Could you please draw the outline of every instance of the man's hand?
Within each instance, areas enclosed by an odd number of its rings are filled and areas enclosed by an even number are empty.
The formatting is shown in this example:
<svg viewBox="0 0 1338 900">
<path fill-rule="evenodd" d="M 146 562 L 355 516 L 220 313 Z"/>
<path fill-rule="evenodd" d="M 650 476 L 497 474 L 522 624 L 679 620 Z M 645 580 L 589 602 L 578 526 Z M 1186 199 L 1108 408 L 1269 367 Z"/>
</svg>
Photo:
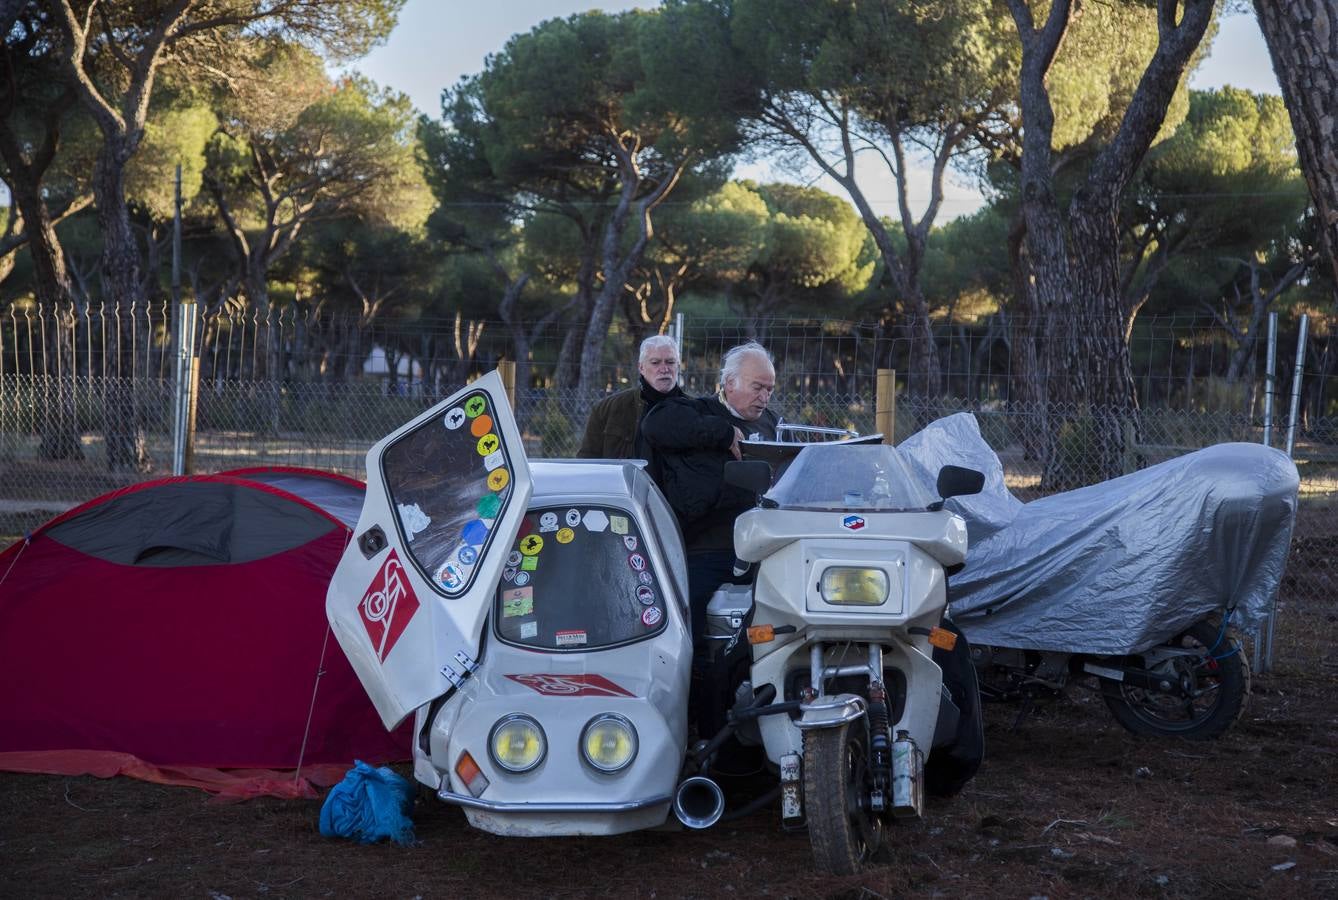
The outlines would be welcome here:
<svg viewBox="0 0 1338 900">
<path fill-rule="evenodd" d="M 737 461 L 742 459 L 740 443 L 743 439 L 743 434 L 739 428 L 735 425 L 734 430 L 734 437 L 729 449 Z"/>
</svg>

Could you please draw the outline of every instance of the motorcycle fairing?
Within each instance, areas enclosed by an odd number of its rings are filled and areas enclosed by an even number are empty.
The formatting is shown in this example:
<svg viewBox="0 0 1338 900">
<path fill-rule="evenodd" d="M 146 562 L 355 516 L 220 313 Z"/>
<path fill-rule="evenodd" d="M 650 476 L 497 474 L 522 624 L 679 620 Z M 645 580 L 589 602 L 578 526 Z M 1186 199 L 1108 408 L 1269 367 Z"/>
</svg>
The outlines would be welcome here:
<svg viewBox="0 0 1338 900">
<path fill-rule="evenodd" d="M 524 517 L 532 490 L 528 463 L 500 376 L 492 371 L 378 441 L 367 453 L 367 491 L 355 532 L 331 580 L 325 608 L 334 633 L 388 730 L 393 728 L 412 711 L 458 686 L 475 668 L 482 629 L 507 556 Z"/>
</svg>

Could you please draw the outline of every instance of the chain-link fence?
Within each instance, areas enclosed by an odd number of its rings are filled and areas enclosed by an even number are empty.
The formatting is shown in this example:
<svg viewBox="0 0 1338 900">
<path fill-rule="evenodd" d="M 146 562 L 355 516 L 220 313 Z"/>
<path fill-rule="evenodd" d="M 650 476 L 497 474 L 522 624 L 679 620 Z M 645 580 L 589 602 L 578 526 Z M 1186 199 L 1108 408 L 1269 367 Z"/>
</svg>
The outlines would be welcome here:
<svg viewBox="0 0 1338 900">
<path fill-rule="evenodd" d="M 908 362 L 908 341 L 880 326 L 833 322 L 725 323 L 691 322 L 682 333 L 684 384 L 690 394 L 712 391 L 722 350 L 748 337 L 762 337 L 777 358 L 778 388 L 772 406 L 788 421 L 875 432 L 880 408 L 894 407 L 891 432 L 897 442 L 941 415 L 970 410 L 1004 465 L 1008 487 L 1023 500 L 1076 487 L 1223 441 L 1262 441 L 1267 427 L 1274 447 L 1291 440 L 1301 479 L 1300 509 L 1282 598 L 1332 603 L 1338 586 L 1338 399 L 1333 318 L 1318 317 L 1311 326 L 1294 420 L 1290 418 L 1296 337 L 1284 327 L 1277 343 L 1277 376 L 1269 395 L 1263 340 L 1244 356 L 1221 342 L 1209 323 L 1148 321 L 1130 347 L 1139 407 L 1094 410 L 1058 403 L 1026 403 L 1017 398 L 1011 348 L 995 325 L 947 330 L 939 355 L 944 391 L 934 397 L 908 391 L 902 374 L 893 397 L 877 396 L 879 368 Z M 470 356 L 442 355 L 428 365 L 433 346 L 450 347 L 484 329 L 455 321 L 441 334 L 410 336 L 422 353 L 408 354 L 409 337 L 382 329 L 356 333 L 355 323 L 289 316 L 207 321 L 195 349 L 201 360 L 191 470 L 204 473 L 255 465 L 305 465 L 363 477 L 366 449 L 376 440 L 452 392 L 473 372 L 506 355 L 504 342 Z M 41 521 L 31 511 L 51 512 L 146 478 L 172 474 L 175 395 L 168 310 L 155 309 L 120 318 L 93 314 L 53 316 L 11 309 L 0 317 L 0 534 L 14 534 Z M 539 352 L 515 390 L 515 410 L 530 456 L 561 457 L 576 453 L 591 398 L 557 385 L 557 361 Z M 624 334 L 610 344 L 623 358 L 608 364 L 601 379 L 606 391 L 635 382 L 632 336 Z"/>
</svg>

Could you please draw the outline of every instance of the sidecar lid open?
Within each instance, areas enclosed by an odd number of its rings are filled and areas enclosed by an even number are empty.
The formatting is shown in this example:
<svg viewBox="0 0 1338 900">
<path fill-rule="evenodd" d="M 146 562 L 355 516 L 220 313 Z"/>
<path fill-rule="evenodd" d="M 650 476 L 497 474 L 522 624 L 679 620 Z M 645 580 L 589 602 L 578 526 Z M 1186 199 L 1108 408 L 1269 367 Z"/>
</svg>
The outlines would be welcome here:
<svg viewBox="0 0 1338 900">
<path fill-rule="evenodd" d="M 500 376 L 494 371 L 459 391 L 377 442 L 367 453 L 367 491 L 358 524 L 330 583 L 325 609 L 335 635 L 388 730 L 403 720 L 411 711 L 459 685 L 475 669 L 482 628 L 508 554 L 522 522 L 533 489 L 528 463 Z"/>
</svg>

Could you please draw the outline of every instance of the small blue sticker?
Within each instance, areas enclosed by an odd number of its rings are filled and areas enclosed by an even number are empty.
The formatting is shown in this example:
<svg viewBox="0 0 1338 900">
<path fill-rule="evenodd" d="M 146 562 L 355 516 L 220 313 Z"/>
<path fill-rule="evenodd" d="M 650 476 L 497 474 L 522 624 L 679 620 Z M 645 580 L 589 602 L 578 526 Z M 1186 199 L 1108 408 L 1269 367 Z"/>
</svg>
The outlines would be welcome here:
<svg viewBox="0 0 1338 900">
<path fill-rule="evenodd" d="M 458 556 L 460 563 L 467 565 L 472 565 L 477 561 L 478 555 L 478 551 L 473 547 L 467 545 L 459 549 Z"/>
<path fill-rule="evenodd" d="M 481 545 L 486 540 L 488 533 L 488 527 L 482 520 L 476 519 L 469 522 L 464 528 L 462 532 L 462 539 L 465 544 L 472 545 Z"/>
<path fill-rule="evenodd" d="M 842 526 L 847 529 L 852 530 L 858 530 L 865 527 L 865 519 L 856 515 L 847 515 L 842 521 Z"/>
</svg>

